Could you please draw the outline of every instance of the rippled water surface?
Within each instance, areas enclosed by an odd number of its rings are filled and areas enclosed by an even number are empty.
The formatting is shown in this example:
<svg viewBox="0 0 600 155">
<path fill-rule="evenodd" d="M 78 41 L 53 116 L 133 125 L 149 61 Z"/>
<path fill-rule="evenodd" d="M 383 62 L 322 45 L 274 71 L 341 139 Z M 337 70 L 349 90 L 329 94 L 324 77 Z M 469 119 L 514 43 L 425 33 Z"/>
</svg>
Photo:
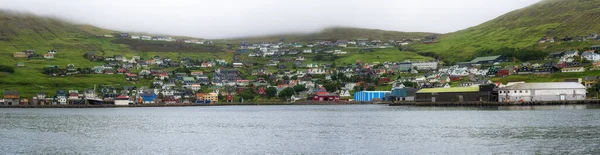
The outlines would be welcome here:
<svg viewBox="0 0 600 155">
<path fill-rule="evenodd" d="M 462 108 L 410 107 L 391 107 L 383 105 L 336 105 L 334 106 L 232 106 L 208 107 L 139 108 L 73 109 L 0 109 L 0 153 L 5 154 L 569 154 L 600 154 L 600 108 L 589 106 L 524 107 Z"/>
</svg>

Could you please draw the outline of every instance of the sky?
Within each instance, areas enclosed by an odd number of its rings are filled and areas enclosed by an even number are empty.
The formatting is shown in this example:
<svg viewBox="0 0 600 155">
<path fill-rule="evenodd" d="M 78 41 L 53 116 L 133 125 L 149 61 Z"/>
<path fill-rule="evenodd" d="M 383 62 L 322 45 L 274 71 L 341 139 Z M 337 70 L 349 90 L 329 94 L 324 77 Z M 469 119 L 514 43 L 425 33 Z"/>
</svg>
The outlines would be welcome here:
<svg viewBox="0 0 600 155">
<path fill-rule="evenodd" d="M 52 16 L 82 24 L 89 24 L 103 28 L 127 32 L 141 32 L 198 37 L 212 39 L 219 39 L 291 33 L 303 33 L 316 32 L 324 28 L 338 26 L 413 32 L 429 32 L 444 33 L 456 31 L 480 24 L 513 10 L 522 8 L 535 3 L 541 0 L 0 0 L 0 9 L 31 13 L 44 16 Z"/>
</svg>

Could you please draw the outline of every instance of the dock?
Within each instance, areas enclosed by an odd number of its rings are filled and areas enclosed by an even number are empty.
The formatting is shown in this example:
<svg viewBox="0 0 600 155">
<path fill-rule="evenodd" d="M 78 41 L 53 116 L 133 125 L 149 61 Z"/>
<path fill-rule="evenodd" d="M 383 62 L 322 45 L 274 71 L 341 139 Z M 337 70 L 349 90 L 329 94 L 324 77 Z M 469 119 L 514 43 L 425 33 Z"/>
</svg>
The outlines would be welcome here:
<svg viewBox="0 0 600 155">
<path fill-rule="evenodd" d="M 533 106 L 556 105 L 587 105 L 600 104 L 600 100 L 584 100 L 582 101 L 549 101 L 527 102 L 399 102 L 393 103 L 389 102 L 388 105 L 391 106 L 438 106 L 443 107 L 464 106 L 470 106 L 474 107 L 481 106 Z"/>
</svg>

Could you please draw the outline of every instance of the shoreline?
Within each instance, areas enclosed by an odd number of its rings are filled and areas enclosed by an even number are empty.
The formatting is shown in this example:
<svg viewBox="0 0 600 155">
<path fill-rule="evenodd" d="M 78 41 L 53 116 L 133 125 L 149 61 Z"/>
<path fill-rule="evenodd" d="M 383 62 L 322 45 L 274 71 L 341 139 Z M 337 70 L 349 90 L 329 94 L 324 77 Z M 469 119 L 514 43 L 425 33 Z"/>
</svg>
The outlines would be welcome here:
<svg viewBox="0 0 600 155">
<path fill-rule="evenodd" d="M 378 103 L 366 102 L 296 102 L 292 103 L 280 102 L 254 102 L 252 103 L 228 103 L 206 104 L 155 104 L 141 104 L 119 105 L 106 104 L 100 105 L 93 105 L 89 104 L 81 105 L 0 105 L 0 108 L 118 108 L 139 107 L 194 107 L 217 106 L 265 106 L 274 105 L 272 106 L 279 105 L 359 105 L 374 104 Z"/>
<path fill-rule="evenodd" d="M 151 107 L 195 107 L 218 106 L 262 106 L 293 105 L 377 105 L 400 106 L 436 107 L 485 107 L 508 106 L 545 106 L 568 105 L 600 105 L 600 100 L 586 100 L 584 101 L 563 101 L 541 102 L 527 102 L 519 103 L 497 102 L 400 102 L 396 103 L 388 102 L 296 102 L 292 103 L 288 102 L 262 102 L 240 103 L 228 103 L 206 104 L 159 104 L 161 103 L 148 104 L 115 105 L 110 104 L 96 105 L 89 104 L 81 105 L 0 105 L 0 108 L 118 108 Z"/>
<path fill-rule="evenodd" d="M 544 106 L 567 105 L 596 105 L 600 104 L 600 100 L 584 100 L 582 101 L 551 101 L 529 102 L 524 102 L 520 103 L 516 102 L 408 102 L 388 103 L 389 106 L 419 106 L 428 107 L 426 106 L 433 107 L 456 107 L 460 106 L 467 107 L 483 107 L 487 106 L 491 107 L 498 106 Z"/>
</svg>

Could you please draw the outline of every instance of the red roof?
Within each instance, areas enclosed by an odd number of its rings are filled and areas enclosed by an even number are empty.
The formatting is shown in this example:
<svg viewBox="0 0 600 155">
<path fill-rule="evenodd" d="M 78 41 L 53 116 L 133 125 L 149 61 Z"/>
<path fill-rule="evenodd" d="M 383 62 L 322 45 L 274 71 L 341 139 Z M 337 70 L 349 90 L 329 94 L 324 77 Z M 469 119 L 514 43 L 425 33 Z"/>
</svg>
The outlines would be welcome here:
<svg viewBox="0 0 600 155">
<path fill-rule="evenodd" d="M 137 76 L 137 74 L 127 73 L 126 76 Z"/>
<path fill-rule="evenodd" d="M 117 99 L 129 99 L 129 97 L 124 95 L 121 95 L 116 98 Z"/>
</svg>

